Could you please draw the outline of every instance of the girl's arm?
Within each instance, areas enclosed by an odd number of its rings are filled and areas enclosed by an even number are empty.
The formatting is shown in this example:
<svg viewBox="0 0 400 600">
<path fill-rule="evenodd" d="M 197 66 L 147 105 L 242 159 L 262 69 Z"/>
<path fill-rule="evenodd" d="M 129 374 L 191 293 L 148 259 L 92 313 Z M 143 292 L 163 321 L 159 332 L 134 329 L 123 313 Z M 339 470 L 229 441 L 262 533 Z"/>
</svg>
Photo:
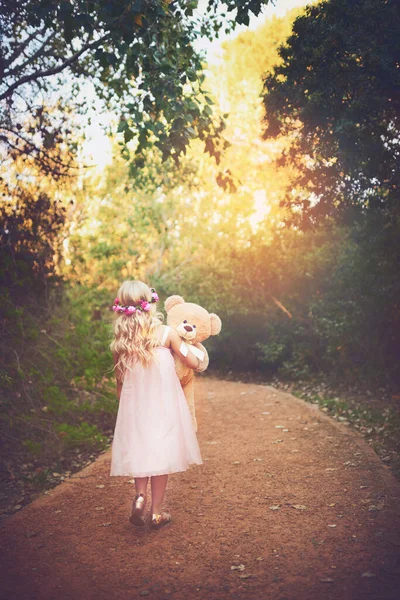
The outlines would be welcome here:
<svg viewBox="0 0 400 600">
<path fill-rule="evenodd" d="M 117 391 L 117 395 L 119 401 L 120 399 L 122 388 L 122 382 L 118 379 L 116 370 L 115 371 L 116 379 Z M 118 360 L 118 356 L 117 354 L 113 354 L 114 362 L 114 366 L 117 364 Z"/>
<path fill-rule="evenodd" d="M 182 355 L 180 351 L 180 347 L 182 343 L 182 340 L 174 329 L 171 328 L 168 337 L 169 343 L 170 341 L 170 346 L 173 351 L 189 368 L 194 369 L 198 369 L 200 364 L 200 360 L 190 351 L 190 345 L 188 345 L 189 351 L 186 357 Z"/>
</svg>

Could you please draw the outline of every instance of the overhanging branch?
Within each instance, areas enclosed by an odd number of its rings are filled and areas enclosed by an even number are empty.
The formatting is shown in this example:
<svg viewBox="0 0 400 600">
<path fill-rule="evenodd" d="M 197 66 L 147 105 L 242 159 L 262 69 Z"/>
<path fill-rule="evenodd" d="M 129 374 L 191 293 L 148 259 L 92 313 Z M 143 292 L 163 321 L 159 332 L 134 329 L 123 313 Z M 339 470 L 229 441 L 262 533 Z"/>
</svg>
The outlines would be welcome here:
<svg viewBox="0 0 400 600">
<path fill-rule="evenodd" d="M 27 75 L 12 84 L 7 91 L 0 95 L 0 100 L 3 100 L 11 96 L 15 89 L 26 83 L 54 75 L 59 73 L 72 64 L 83 54 L 88 50 L 95 48 L 105 41 L 106 39 L 110 37 L 109 33 L 97 40 L 85 45 L 77 52 L 69 58 L 63 63 L 57 66 L 47 70 L 41 71 Z"/>
<path fill-rule="evenodd" d="M 53 33 L 47 38 L 46 38 L 37 51 L 31 56 L 22 64 L 17 66 L 9 71 L 4 73 L 4 77 L 8 77 L 18 72 L 19 71 L 23 71 L 23 69 L 39 57 L 43 50 L 49 42 L 55 37 L 55 33 Z"/>
<path fill-rule="evenodd" d="M 19 45 L 8 59 L 5 59 L 4 63 L 6 67 L 12 64 L 20 55 L 30 43 L 34 39 L 39 35 L 43 35 L 46 31 L 46 27 L 44 27 L 40 30 L 34 32 L 30 35 Z"/>
</svg>

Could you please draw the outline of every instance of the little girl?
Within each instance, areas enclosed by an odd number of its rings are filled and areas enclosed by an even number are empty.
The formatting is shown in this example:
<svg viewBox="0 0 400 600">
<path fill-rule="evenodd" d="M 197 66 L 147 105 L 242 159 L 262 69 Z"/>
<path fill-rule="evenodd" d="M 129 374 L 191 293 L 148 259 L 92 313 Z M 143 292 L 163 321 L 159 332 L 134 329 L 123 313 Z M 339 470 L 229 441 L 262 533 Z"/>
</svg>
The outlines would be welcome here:
<svg viewBox="0 0 400 600">
<path fill-rule="evenodd" d="M 125 281 L 119 290 L 113 308 L 117 316 L 114 327 L 114 339 L 111 346 L 114 358 L 119 406 L 112 446 L 111 476 L 131 476 L 135 478 L 136 495 L 133 504 L 130 522 L 135 525 L 144 525 L 144 515 L 148 478 L 151 477 L 151 528 L 159 528 L 171 521 L 171 515 L 161 510 L 169 473 L 185 471 L 192 464 L 203 464 L 188 405 L 175 370 L 174 360 L 171 351 L 178 353 L 182 341 L 175 330 L 161 324 L 162 314 L 156 312 L 155 303 L 159 300 L 156 292 L 140 281 Z M 199 368 L 199 359 L 190 351 L 185 358 L 181 353 L 180 357 L 191 369 Z"/>
</svg>

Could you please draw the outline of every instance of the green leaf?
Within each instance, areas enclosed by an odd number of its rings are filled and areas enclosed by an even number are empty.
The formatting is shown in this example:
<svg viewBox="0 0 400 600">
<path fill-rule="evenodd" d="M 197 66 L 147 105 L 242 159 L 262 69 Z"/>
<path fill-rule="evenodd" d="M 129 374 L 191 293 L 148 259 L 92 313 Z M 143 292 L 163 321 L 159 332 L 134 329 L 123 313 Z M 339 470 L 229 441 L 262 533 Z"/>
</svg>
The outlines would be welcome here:
<svg viewBox="0 0 400 600">
<path fill-rule="evenodd" d="M 117 131 L 119 133 L 126 131 L 128 128 L 128 124 L 126 120 L 120 120 Z"/>
<path fill-rule="evenodd" d="M 132 140 L 135 134 L 134 133 L 131 129 L 128 128 L 124 130 L 124 139 L 125 143 L 127 143 Z"/>
</svg>

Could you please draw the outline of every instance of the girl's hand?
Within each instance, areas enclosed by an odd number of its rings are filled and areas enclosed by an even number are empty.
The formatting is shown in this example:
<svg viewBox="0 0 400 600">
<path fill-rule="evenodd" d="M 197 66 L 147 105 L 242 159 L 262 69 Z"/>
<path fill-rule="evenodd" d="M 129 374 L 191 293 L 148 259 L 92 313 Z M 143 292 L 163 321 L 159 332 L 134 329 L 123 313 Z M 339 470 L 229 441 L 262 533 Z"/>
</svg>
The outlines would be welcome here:
<svg viewBox="0 0 400 600">
<path fill-rule="evenodd" d="M 200 361 L 190 350 L 190 345 L 188 345 L 189 351 L 186 357 L 182 355 L 180 351 L 180 347 L 182 343 L 182 340 L 174 329 L 171 329 L 169 333 L 168 338 L 170 342 L 170 347 L 190 369 L 198 369 L 200 365 Z"/>
</svg>

